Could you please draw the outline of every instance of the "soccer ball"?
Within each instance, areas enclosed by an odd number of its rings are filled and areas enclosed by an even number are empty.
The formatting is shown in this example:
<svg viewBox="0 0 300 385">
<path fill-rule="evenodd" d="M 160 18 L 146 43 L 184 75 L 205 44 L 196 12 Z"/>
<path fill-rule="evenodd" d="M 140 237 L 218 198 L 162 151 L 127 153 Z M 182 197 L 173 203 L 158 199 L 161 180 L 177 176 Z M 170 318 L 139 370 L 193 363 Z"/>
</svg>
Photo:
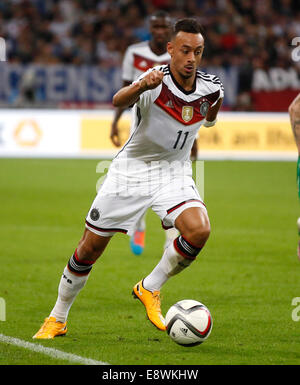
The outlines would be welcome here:
<svg viewBox="0 0 300 385">
<path fill-rule="evenodd" d="M 172 340 L 178 344 L 185 346 L 193 346 L 198 345 L 205 341 L 210 334 L 212 327 L 212 318 L 209 310 L 205 305 L 197 301 L 189 299 L 185 299 L 171 306 L 166 315 L 165 319 L 167 332 Z"/>
</svg>

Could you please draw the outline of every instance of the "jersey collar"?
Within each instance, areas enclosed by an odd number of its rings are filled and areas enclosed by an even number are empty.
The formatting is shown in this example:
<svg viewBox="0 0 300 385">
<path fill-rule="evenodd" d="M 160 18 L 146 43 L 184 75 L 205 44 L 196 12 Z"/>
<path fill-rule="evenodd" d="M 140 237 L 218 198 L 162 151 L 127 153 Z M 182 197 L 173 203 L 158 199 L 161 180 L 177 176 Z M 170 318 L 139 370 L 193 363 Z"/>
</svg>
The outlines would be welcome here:
<svg viewBox="0 0 300 385">
<path fill-rule="evenodd" d="M 197 76 L 195 76 L 195 77 L 192 89 L 189 91 L 187 91 L 177 82 L 170 69 L 170 65 L 168 65 L 168 68 L 173 82 L 178 89 L 182 92 L 187 95 L 194 93 L 196 90 L 196 84 Z"/>
</svg>

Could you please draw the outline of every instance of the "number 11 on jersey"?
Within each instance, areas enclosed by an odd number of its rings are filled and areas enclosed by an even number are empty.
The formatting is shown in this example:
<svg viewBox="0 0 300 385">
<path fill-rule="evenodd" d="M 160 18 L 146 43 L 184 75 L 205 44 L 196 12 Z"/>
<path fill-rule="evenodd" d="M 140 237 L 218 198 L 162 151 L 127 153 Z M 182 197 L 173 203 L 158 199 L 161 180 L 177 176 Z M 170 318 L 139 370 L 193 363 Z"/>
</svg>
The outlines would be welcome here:
<svg viewBox="0 0 300 385">
<path fill-rule="evenodd" d="M 178 144 L 179 144 L 183 131 L 181 130 L 177 131 L 178 135 L 176 139 L 176 141 L 173 147 L 173 149 L 176 149 Z M 184 146 L 189 133 L 187 130 L 183 135 L 184 135 L 182 143 L 179 149 L 181 150 Z"/>
</svg>

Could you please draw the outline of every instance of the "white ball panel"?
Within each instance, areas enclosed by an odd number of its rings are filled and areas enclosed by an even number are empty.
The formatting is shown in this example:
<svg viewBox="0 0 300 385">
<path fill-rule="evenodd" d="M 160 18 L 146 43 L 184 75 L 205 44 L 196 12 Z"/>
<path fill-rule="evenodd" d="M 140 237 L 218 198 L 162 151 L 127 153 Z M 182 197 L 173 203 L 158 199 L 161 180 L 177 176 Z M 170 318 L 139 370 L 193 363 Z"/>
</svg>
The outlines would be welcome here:
<svg viewBox="0 0 300 385">
<path fill-rule="evenodd" d="M 188 346 L 203 342 L 207 339 L 210 334 L 212 326 L 212 319 L 209 311 L 207 307 L 198 301 L 188 299 L 177 302 L 176 304 L 170 307 L 165 317 L 167 329 L 171 339 L 180 344 Z M 202 336 L 200 333 L 206 333 Z"/>
</svg>

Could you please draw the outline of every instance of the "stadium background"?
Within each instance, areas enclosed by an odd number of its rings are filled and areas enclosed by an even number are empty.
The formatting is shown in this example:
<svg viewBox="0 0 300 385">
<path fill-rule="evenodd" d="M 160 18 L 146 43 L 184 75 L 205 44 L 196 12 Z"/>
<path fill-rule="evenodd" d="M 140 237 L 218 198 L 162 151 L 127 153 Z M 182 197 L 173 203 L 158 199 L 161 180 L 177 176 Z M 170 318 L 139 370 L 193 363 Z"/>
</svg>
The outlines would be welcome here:
<svg viewBox="0 0 300 385">
<path fill-rule="evenodd" d="M 148 38 L 148 15 L 157 9 L 165 9 L 175 19 L 187 16 L 198 17 L 205 29 L 206 43 L 202 69 L 220 76 L 226 95 L 217 125 L 209 130 L 201 129 L 199 137 L 199 158 L 205 161 L 205 197 L 213 227 L 212 236 L 198 263 L 166 288 L 162 305 L 163 312 L 182 296 L 202 300 L 211 309 L 215 323 L 210 340 L 197 350 L 184 351 L 145 323 L 144 312 L 129 297 L 132 286 L 160 259 L 163 234 L 156 216 L 148 215 L 147 246 L 142 260 L 131 256 L 126 237 L 117 236 L 95 269 L 86 289 L 79 296 L 70 314 L 70 334 L 65 340 L 58 339 L 45 346 L 116 364 L 249 364 L 300 363 L 299 324 L 291 319 L 292 299 L 299 297 L 299 264 L 296 254 L 297 236 L 296 223 L 298 208 L 296 185 L 296 149 L 287 111 L 288 105 L 300 90 L 300 60 L 296 60 L 293 38 L 300 35 L 300 11 L 296 0 L 249 1 L 203 0 L 104 1 L 90 0 L 0 0 L 0 35 L 6 44 L 6 61 L 0 61 L 0 181 L 1 275 L 0 296 L 6 301 L 6 322 L 0 322 L 1 333 L 29 341 L 48 312 L 56 294 L 59 275 L 82 232 L 83 220 L 95 193 L 98 160 L 112 157 L 116 150 L 109 140 L 110 125 L 113 114 L 110 98 L 120 86 L 122 55 L 129 44 Z M 0 364 L 61 363 L 65 362 L 0 343 Z M 122 140 L 126 141 L 130 120 L 129 112 L 121 116 Z M 240 160 L 269 160 L 273 162 L 240 162 Z M 230 159 L 236 162 L 213 161 Z"/>
<path fill-rule="evenodd" d="M 299 70 L 300 64 L 293 38 L 300 35 L 300 13 L 295 0 L 244 1 L 208 0 L 173 1 L 163 0 L 144 1 L 78 0 L 46 1 L 37 0 L 13 1 L 3 0 L 0 5 L 0 36 L 6 40 L 6 62 L 0 62 L 0 104 L 3 112 L 0 124 L 0 154 L 28 156 L 55 155 L 60 156 L 81 155 L 112 156 L 116 150 L 108 139 L 112 114 L 111 102 L 112 96 L 121 86 L 121 68 L 122 58 L 128 45 L 149 38 L 148 17 L 155 9 L 163 9 L 169 12 L 173 20 L 187 16 L 198 17 L 205 30 L 206 46 L 201 69 L 219 76 L 225 87 L 225 96 L 222 112 L 287 112 L 288 105 L 300 90 Z M 225 115 L 224 119 L 230 122 L 215 130 L 204 130 L 199 146 L 203 157 L 217 156 L 242 156 L 245 150 L 250 157 L 266 156 L 295 159 L 295 147 L 286 115 L 267 116 L 267 120 L 260 115 L 248 119 L 249 115 Z M 41 116 L 37 113 L 15 115 L 5 109 L 38 108 L 44 112 Z M 120 123 L 123 143 L 127 137 L 130 119 L 125 113 Z M 66 150 L 58 149 L 52 136 L 54 127 L 60 130 L 62 138 L 61 145 Z M 73 141 L 70 137 L 70 123 L 67 131 L 63 122 L 65 118 L 71 122 L 73 117 Z M 55 114 L 55 108 L 60 111 L 73 110 L 76 114 Z M 46 123 L 52 120 L 50 133 Z M 93 115 L 79 112 L 93 111 Z M 50 114 L 44 113 L 50 108 Z"/>
<path fill-rule="evenodd" d="M 13 1 L 2 1 L 0 5 L 0 36 L 5 39 L 7 61 L 0 64 L 0 104 L 2 108 L 47 108 L 95 110 L 99 112 L 111 107 L 112 96 L 121 85 L 121 68 L 122 58 L 128 45 L 149 38 L 148 17 L 155 9 L 163 9 L 169 12 L 174 20 L 186 16 L 198 17 L 205 30 L 206 46 L 202 66 L 205 71 L 218 75 L 222 81 L 226 91 L 222 111 L 257 112 L 261 111 L 286 112 L 289 104 L 300 90 L 299 70 L 300 62 L 293 60 L 293 38 L 300 35 L 300 13 L 295 0 L 270 0 L 265 2 L 257 1 L 169 1 L 165 0 L 141 1 L 77 1 L 65 0 L 61 1 L 17 0 Z M 205 157 L 205 150 L 219 150 L 228 156 L 234 149 L 237 156 L 245 150 L 274 151 L 271 156 L 293 158 L 294 146 L 290 130 L 286 122 L 276 123 L 277 117 L 268 116 L 270 121 L 255 131 L 253 122 L 243 115 L 236 124 L 232 121 L 233 117 L 229 114 L 229 124 L 219 133 L 212 130 L 203 134 L 199 147 Z M 55 146 L 45 125 L 49 115 L 42 115 L 39 122 L 36 114 L 21 116 L 13 124 L 4 113 L 1 126 L 0 154 L 40 155 L 46 152 L 42 148 Z M 110 113 L 93 115 L 88 120 L 77 114 L 74 123 L 74 130 L 77 141 L 72 149 L 69 133 L 62 134 L 66 139 L 62 144 L 66 151 L 52 149 L 52 155 L 88 154 L 92 153 L 111 156 L 115 150 L 108 139 L 111 119 Z M 129 116 L 121 122 L 123 142 L 128 134 Z M 51 125 L 57 127 L 61 124 L 61 113 Z M 241 132 L 232 131 L 231 126 L 244 127 Z M 266 121 L 259 116 L 256 121 Z M 55 114 L 51 111 L 52 120 Z M 44 147 L 41 143 L 44 136 Z"/>
<path fill-rule="evenodd" d="M 2 69 L 0 99 L 4 106 L 18 106 L 25 102 L 32 102 L 40 106 L 60 106 L 72 102 L 91 103 L 110 103 L 112 95 L 120 86 L 120 68 L 123 54 L 128 45 L 149 38 L 147 16 L 158 8 L 167 10 L 174 20 L 186 16 L 197 17 L 205 28 L 206 46 L 202 67 L 209 72 L 218 74 L 225 84 L 226 93 L 224 108 L 236 111 L 254 111 L 265 110 L 286 111 L 287 104 L 300 88 L 298 76 L 299 63 L 291 61 L 292 39 L 300 34 L 300 15 L 297 1 L 289 0 L 248 1 L 204 0 L 177 1 L 161 0 L 146 1 L 78 0 L 47 1 L 35 0 L 13 1 L 5 0 L 0 3 L 0 36 L 5 39 L 7 46 L 7 57 L 9 65 Z"/>
</svg>

